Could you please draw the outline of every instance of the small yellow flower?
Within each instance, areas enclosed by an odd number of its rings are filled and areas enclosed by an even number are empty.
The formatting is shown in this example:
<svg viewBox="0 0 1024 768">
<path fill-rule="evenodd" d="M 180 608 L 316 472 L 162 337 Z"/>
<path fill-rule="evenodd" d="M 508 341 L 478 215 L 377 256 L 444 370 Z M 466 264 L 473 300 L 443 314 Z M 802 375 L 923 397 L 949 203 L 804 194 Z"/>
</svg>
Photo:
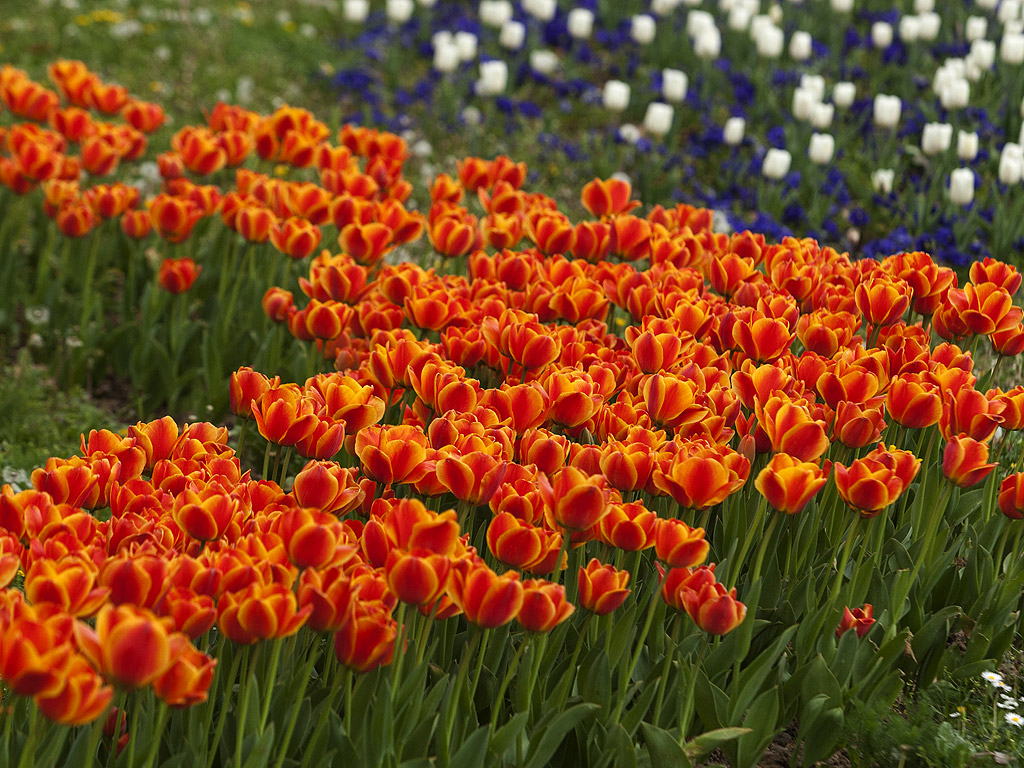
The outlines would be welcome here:
<svg viewBox="0 0 1024 768">
<path fill-rule="evenodd" d="M 86 26 L 92 23 L 92 18 L 88 15 L 80 15 L 74 18 L 74 23 L 79 26 Z"/>
<path fill-rule="evenodd" d="M 284 24 L 282 26 L 284 30 L 288 33 L 293 33 L 297 30 L 297 26 L 294 21 L 289 20 Z"/>
<path fill-rule="evenodd" d="M 288 166 L 284 164 L 279 164 L 275 166 L 274 171 L 275 176 L 282 177 L 286 176 L 288 173 Z"/>
</svg>

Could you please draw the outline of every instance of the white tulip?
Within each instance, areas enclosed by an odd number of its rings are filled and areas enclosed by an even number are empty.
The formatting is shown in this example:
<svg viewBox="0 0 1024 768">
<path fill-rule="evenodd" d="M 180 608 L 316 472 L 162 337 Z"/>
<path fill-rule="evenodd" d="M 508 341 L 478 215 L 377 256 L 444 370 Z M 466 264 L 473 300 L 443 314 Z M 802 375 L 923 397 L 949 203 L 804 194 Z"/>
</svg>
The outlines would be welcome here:
<svg viewBox="0 0 1024 768">
<path fill-rule="evenodd" d="M 794 118 L 802 122 L 809 121 L 815 106 L 818 102 L 814 92 L 799 86 L 795 90 L 793 95 L 792 110 Z"/>
<path fill-rule="evenodd" d="M 499 44 L 506 49 L 511 50 L 519 50 L 523 45 L 525 41 L 526 31 L 524 24 L 514 20 L 510 20 L 503 25 L 499 33 Z"/>
<path fill-rule="evenodd" d="M 677 69 L 667 68 L 662 71 L 662 94 L 666 101 L 673 103 L 680 103 L 685 99 L 688 87 L 688 78 L 685 72 Z"/>
<path fill-rule="evenodd" d="M 454 38 L 455 45 L 459 53 L 460 59 L 467 62 L 475 59 L 477 55 L 478 41 L 477 36 L 469 32 L 460 31 L 455 33 Z"/>
<path fill-rule="evenodd" d="M 685 27 L 687 35 L 692 38 L 698 37 L 709 29 L 716 27 L 714 17 L 710 13 L 700 10 L 693 10 L 688 13 Z"/>
<path fill-rule="evenodd" d="M 641 139 L 643 134 L 637 126 L 630 123 L 622 125 L 618 130 L 618 135 L 622 140 L 631 145 L 635 145 Z"/>
<path fill-rule="evenodd" d="M 764 176 L 770 179 L 779 180 L 783 178 L 788 174 L 791 163 L 791 156 L 789 152 L 783 149 L 769 148 L 765 155 L 762 167 L 762 171 Z"/>
<path fill-rule="evenodd" d="M 756 41 L 763 31 L 769 27 L 775 26 L 771 21 L 770 17 L 766 14 L 756 14 L 752 16 L 749 28 L 749 32 L 752 40 Z"/>
<path fill-rule="evenodd" d="M 979 135 L 975 132 L 958 131 L 957 144 L 957 154 L 960 160 L 967 162 L 973 161 L 977 155 L 979 146 Z"/>
<path fill-rule="evenodd" d="M 817 101 L 824 101 L 825 89 L 825 80 L 823 76 L 819 75 L 805 74 L 801 75 L 799 83 L 800 87 L 813 93 Z"/>
<path fill-rule="evenodd" d="M 663 137 L 670 131 L 674 115 L 673 107 L 667 104 L 659 102 L 652 102 L 647 107 L 643 123 L 644 130 L 649 133 L 657 137 Z"/>
<path fill-rule="evenodd" d="M 1001 183 L 1007 185 L 1014 185 L 1020 183 L 1024 174 L 1024 156 L 1020 151 L 1020 145 L 1008 143 L 1004 147 L 1000 157 L 998 168 L 998 178 Z"/>
<path fill-rule="evenodd" d="M 550 21 L 554 18 L 557 8 L 557 4 L 556 0 L 531 0 L 523 3 L 524 10 L 530 15 L 537 19 L 545 22 Z"/>
<path fill-rule="evenodd" d="M 846 81 L 837 82 L 833 87 L 832 96 L 833 103 L 839 108 L 844 109 L 852 105 L 856 97 L 856 87 L 854 83 Z"/>
<path fill-rule="evenodd" d="M 877 21 L 872 24 L 871 31 L 871 36 L 872 44 L 875 48 L 884 49 L 890 47 L 893 41 L 893 28 L 889 23 L 882 21 Z"/>
<path fill-rule="evenodd" d="M 633 41 L 641 45 L 647 45 L 654 41 L 656 33 L 656 24 L 655 20 L 652 16 L 645 14 L 640 14 L 632 17 L 630 34 Z"/>
<path fill-rule="evenodd" d="M 999 21 L 1003 23 L 1014 20 L 1019 19 L 1021 14 L 1021 4 L 1016 0 L 1002 0 L 997 12 L 997 17 Z"/>
<path fill-rule="evenodd" d="M 1000 50 L 1000 57 L 1003 62 L 1009 64 L 1019 64 L 1024 63 L 1024 34 L 1019 33 L 1015 34 L 1004 33 L 1001 43 Z"/>
<path fill-rule="evenodd" d="M 781 6 L 777 4 L 769 5 L 768 15 L 773 24 L 777 25 L 781 24 L 783 17 L 783 12 Z"/>
<path fill-rule="evenodd" d="M 986 10 L 994 10 L 998 4 L 999 0 L 976 0 L 977 4 L 981 9 Z"/>
<path fill-rule="evenodd" d="M 980 16 L 970 16 L 965 23 L 965 36 L 968 42 L 972 42 L 985 37 L 987 33 L 987 18 Z"/>
<path fill-rule="evenodd" d="M 477 82 L 477 94 L 485 96 L 497 95 L 506 91 L 508 80 L 508 67 L 506 62 L 502 60 L 490 60 L 480 63 L 480 78 Z"/>
<path fill-rule="evenodd" d="M 900 19 L 898 27 L 901 40 L 905 43 L 915 42 L 919 38 L 920 32 L 920 21 L 918 16 L 912 15 L 906 15 Z"/>
<path fill-rule="evenodd" d="M 795 31 L 791 37 L 789 51 L 791 58 L 798 61 L 804 61 L 810 58 L 812 54 L 812 37 L 807 31 Z"/>
<path fill-rule="evenodd" d="M 921 144 L 922 152 L 927 155 L 936 155 L 949 149 L 952 139 L 953 126 L 948 123 L 927 123 L 923 130 Z"/>
<path fill-rule="evenodd" d="M 479 7 L 479 15 L 481 23 L 489 27 L 500 29 L 503 24 L 512 19 L 513 15 L 513 5 L 507 0 L 481 0 Z"/>
<path fill-rule="evenodd" d="M 413 0 L 387 0 L 386 7 L 386 14 L 389 20 L 396 23 L 405 23 L 410 19 L 414 10 L 414 5 Z"/>
<path fill-rule="evenodd" d="M 949 198 L 952 203 L 957 205 L 964 206 L 968 205 L 973 201 L 974 195 L 974 175 L 972 170 L 968 168 L 959 168 L 951 171 L 949 182 Z"/>
<path fill-rule="evenodd" d="M 628 107 L 630 99 L 630 87 L 627 83 L 616 80 L 609 80 L 605 84 L 602 96 L 602 100 L 604 107 L 610 111 L 617 112 L 622 112 Z"/>
<path fill-rule="evenodd" d="M 895 171 L 891 169 L 877 169 L 872 173 L 871 180 L 874 191 L 880 194 L 886 195 L 891 194 L 894 186 L 895 176 Z"/>
<path fill-rule="evenodd" d="M 428 8 L 432 8 L 437 4 L 437 0 L 417 0 L 418 4 L 423 7 Z"/>
<path fill-rule="evenodd" d="M 1024 20 L 1016 19 L 1005 22 L 1003 26 L 1003 35 L 1014 34 L 1024 34 Z"/>
<path fill-rule="evenodd" d="M 530 52 L 529 59 L 530 68 L 541 75 L 549 75 L 556 71 L 559 65 L 559 58 L 555 52 L 543 49 L 538 49 Z"/>
<path fill-rule="evenodd" d="M 835 139 L 831 134 L 823 133 L 813 133 L 810 140 L 808 150 L 808 155 L 812 162 L 818 165 L 823 165 L 828 163 L 832 160 L 835 149 Z"/>
<path fill-rule="evenodd" d="M 748 9 L 742 6 L 735 6 L 729 13 L 727 20 L 727 24 L 730 30 L 740 32 L 746 30 L 750 25 L 752 19 L 752 15 Z"/>
<path fill-rule="evenodd" d="M 959 78 L 949 82 L 943 89 L 940 95 L 940 101 L 944 109 L 961 109 L 967 106 L 969 102 L 970 92 L 969 82 L 963 78 Z"/>
<path fill-rule="evenodd" d="M 984 70 L 990 69 L 994 65 L 996 53 L 995 42 L 985 39 L 977 39 L 971 43 L 968 64 L 971 60 L 979 67 Z"/>
<path fill-rule="evenodd" d="M 936 12 L 927 12 L 918 15 L 919 27 L 919 39 L 925 41 L 933 41 L 937 38 L 941 25 L 941 17 Z"/>
<path fill-rule="evenodd" d="M 584 8 L 575 8 L 569 12 L 567 19 L 567 28 L 570 35 L 576 39 L 586 39 L 590 37 L 592 33 L 594 24 L 594 14 L 591 10 Z"/>
<path fill-rule="evenodd" d="M 463 122 L 470 126 L 480 125 L 483 121 L 483 114 L 480 109 L 473 105 L 469 105 L 463 109 L 461 114 Z"/>
<path fill-rule="evenodd" d="M 882 94 L 876 94 L 873 104 L 873 119 L 875 124 L 883 128 L 894 128 L 899 122 L 902 107 L 900 98 L 897 96 Z"/>
<path fill-rule="evenodd" d="M 369 12 L 369 4 L 368 0 L 344 0 L 343 7 L 343 16 L 346 21 L 352 23 L 360 23 L 365 22 Z"/>
<path fill-rule="evenodd" d="M 440 47 L 449 46 L 455 46 L 453 33 L 447 30 L 437 30 L 431 37 L 431 42 L 432 46 L 435 50 Z"/>
<path fill-rule="evenodd" d="M 460 62 L 460 58 L 458 50 L 454 43 L 443 44 L 434 47 L 433 66 L 438 72 L 445 73 L 449 73 L 453 72 L 457 69 Z"/>
<path fill-rule="evenodd" d="M 830 128 L 834 118 L 835 108 L 833 104 L 818 103 L 815 106 L 811 116 L 811 123 L 815 128 L 823 130 Z"/>
<path fill-rule="evenodd" d="M 784 34 L 782 30 L 776 26 L 772 25 L 763 28 L 762 32 L 755 39 L 757 52 L 761 56 L 767 58 L 778 58 L 781 54 L 784 43 Z"/>
<path fill-rule="evenodd" d="M 854 4 L 853 0 L 831 0 L 830 5 L 831 9 L 837 13 L 848 13 L 852 11 Z"/>
<path fill-rule="evenodd" d="M 745 130 L 745 120 L 741 117 L 729 117 L 726 121 L 723 127 L 723 139 L 724 143 L 731 146 L 735 146 L 741 143 L 743 139 Z"/>
<path fill-rule="evenodd" d="M 666 16 L 673 12 L 679 4 L 679 0 L 652 0 L 651 7 L 651 11 L 657 15 L 662 16 Z"/>
<path fill-rule="evenodd" d="M 914 5 L 914 13 L 922 13 L 934 11 L 934 0 L 915 0 Z"/>
<path fill-rule="evenodd" d="M 722 43 L 721 34 L 716 26 L 695 39 L 694 44 L 694 53 L 700 58 L 708 60 L 717 58 L 721 52 Z"/>
</svg>

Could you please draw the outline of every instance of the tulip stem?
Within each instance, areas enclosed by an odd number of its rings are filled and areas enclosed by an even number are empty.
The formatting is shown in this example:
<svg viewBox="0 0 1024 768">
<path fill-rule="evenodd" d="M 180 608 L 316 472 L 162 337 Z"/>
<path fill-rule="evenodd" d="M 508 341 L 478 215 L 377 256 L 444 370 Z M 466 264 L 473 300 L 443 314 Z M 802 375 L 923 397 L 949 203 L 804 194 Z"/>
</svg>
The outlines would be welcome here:
<svg viewBox="0 0 1024 768">
<path fill-rule="evenodd" d="M 679 640 L 679 631 L 682 624 L 681 615 L 677 613 L 673 618 L 673 626 L 671 634 L 671 638 L 665 653 L 664 662 L 660 679 L 652 723 L 660 728 L 659 723 L 665 692 L 667 688 L 667 683 L 668 675 L 670 674 Z"/>
<path fill-rule="evenodd" d="M 767 506 L 767 501 L 766 497 L 762 496 L 756 513 L 755 522 L 759 525 L 750 525 L 746 534 L 734 565 L 731 561 L 729 567 L 728 584 L 730 588 L 736 585 L 742 570 L 745 561 Z M 771 518 L 774 522 L 775 517 Z"/>
<path fill-rule="evenodd" d="M 834 604 L 839 594 L 842 583 L 844 572 L 850 556 L 854 540 L 857 535 L 862 517 L 858 514 L 851 523 L 847 531 L 841 555 L 832 589 L 830 595 L 829 603 Z"/>
<path fill-rule="evenodd" d="M 281 741 L 280 753 L 274 768 L 282 768 L 295 728 L 313 667 L 318 656 L 319 645 L 317 636 L 314 636 L 312 644 L 307 654 L 307 658 L 300 674 L 299 687 L 295 695 L 295 701 L 289 721 Z"/>
<path fill-rule="evenodd" d="M 596 615 L 588 612 L 585 620 L 580 630 L 579 637 L 568 667 L 569 670 L 575 670 L 577 661 L 581 650 L 584 638 L 591 623 Z M 557 691 L 557 709 L 560 710 L 567 699 L 572 686 L 572 681 L 570 678 L 569 685 L 565 688 Z M 532 685 L 530 691 L 532 694 Z"/>
<path fill-rule="evenodd" d="M 243 655 L 240 648 L 235 647 L 231 667 L 224 688 L 228 695 L 220 697 L 221 708 L 211 747 L 205 768 L 211 768 L 217 756 L 221 738 L 226 721 L 227 709 L 227 704 Z M 224 646 L 225 635 L 221 634 L 221 641 L 218 646 L 218 658 Z M 208 702 L 211 715 L 213 704 L 212 700 Z"/>
<path fill-rule="evenodd" d="M 142 703 L 139 699 L 142 694 L 137 694 L 136 699 L 131 718 L 131 723 L 129 729 L 128 752 L 128 766 L 135 766 L 135 747 L 138 740 L 140 712 L 142 708 Z M 113 746 L 116 751 L 118 741 L 119 729 L 115 727 L 115 732 L 113 738 Z M 156 740 L 159 744 L 159 735 Z"/>
<path fill-rule="evenodd" d="M 751 574 L 750 583 L 756 583 L 759 579 L 764 559 L 769 543 L 773 537 L 780 518 L 783 513 L 775 512 L 772 516 L 762 538 Z"/>
<path fill-rule="evenodd" d="M 170 709 L 168 705 L 158 700 L 157 705 L 159 709 L 159 713 L 156 725 L 152 733 L 150 746 L 144 764 L 143 768 L 151 768 L 158 754 L 161 741 L 161 737 L 164 731 L 168 717 Z M 132 734 L 133 739 L 136 734 Z"/>
<path fill-rule="evenodd" d="M 283 645 L 286 641 L 283 637 L 274 641 L 269 665 L 267 669 L 264 685 L 260 692 L 263 697 L 263 701 L 260 716 L 259 735 L 264 732 L 269 711 L 280 658 Z"/>
<path fill-rule="evenodd" d="M 351 681 L 352 673 L 348 668 L 337 670 L 334 678 L 331 683 L 329 692 L 323 710 L 323 714 L 317 724 L 312 736 L 305 745 L 303 752 L 302 768 L 307 768 L 313 755 L 322 754 L 317 749 L 320 736 L 327 725 L 334 710 L 334 704 L 344 681 Z M 333 667 L 330 656 L 331 651 L 328 645 L 327 657 L 327 664 L 325 664 L 325 673 Z M 346 724 L 346 734 L 348 735 L 348 728 Z M 347 706 L 345 715 L 347 719 Z"/>
<path fill-rule="evenodd" d="M 468 674 L 468 667 L 481 642 L 481 638 L 484 632 L 480 627 L 473 625 L 471 638 L 465 654 L 460 661 L 458 671 L 453 686 L 451 695 L 447 704 L 443 733 L 444 739 L 440 746 L 440 751 L 443 757 L 442 765 L 447 765 L 450 752 L 451 737 L 458 705 L 462 690 L 465 685 Z"/>
<path fill-rule="evenodd" d="M 628 667 L 620 678 L 620 696 L 611 720 L 613 723 L 618 722 L 626 702 L 629 682 L 639 661 L 639 657 L 643 649 L 645 641 L 653 621 L 660 597 L 659 590 L 655 589 L 651 594 L 649 607 L 646 618 Z"/>
<path fill-rule="evenodd" d="M 18 764 L 18 768 L 29 768 L 29 766 L 34 765 L 34 760 L 38 735 L 38 708 L 34 706 L 29 706 L 29 727 L 26 741 L 22 749 L 20 758 Z M 116 740 L 113 749 L 116 749 Z"/>
<path fill-rule="evenodd" d="M 494 700 L 490 715 L 490 738 L 493 738 L 494 733 L 499 717 L 500 712 L 499 708 L 502 705 L 505 693 L 517 669 L 524 651 L 532 638 L 532 634 L 527 634 L 521 643 L 502 681 Z"/>
<path fill-rule="evenodd" d="M 255 676 L 257 663 L 262 645 L 256 645 L 251 652 L 248 666 L 245 672 L 245 676 L 240 687 L 240 699 L 236 729 L 235 753 L 233 767 L 238 768 L 242 765 L 242 749 L 248 705 L 248 695 L 251 679 Z"/>
</svg>

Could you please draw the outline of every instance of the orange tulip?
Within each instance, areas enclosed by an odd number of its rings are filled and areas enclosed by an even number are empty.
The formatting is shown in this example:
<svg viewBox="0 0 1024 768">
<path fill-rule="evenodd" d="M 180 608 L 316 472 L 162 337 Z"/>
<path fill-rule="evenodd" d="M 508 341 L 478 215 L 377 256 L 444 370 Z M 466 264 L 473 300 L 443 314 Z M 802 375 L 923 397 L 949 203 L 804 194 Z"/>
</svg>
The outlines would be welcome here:
<svg viewBox="0 0 1024 768">
<path fill-rule="evenodd" d="M 354 604 L 350 609 L 341 626 L 335 635 L 334 644 L 336 657 L 344 665 L 359 672 L 367 672 L 380 666 L 391 664 L 397 632 L 397 624 L 386 611 L 379 609 L 367 609 Z"/>
<path fill-rule="evenodd" d="M 986 463 L 989 456 L 989 444 L 959 434 L 948 441 L 943 454 L 942 470 L 945 477 L 958 487 L 965 488 L 975 485 L 985 479 L 997 465 L 993 463 Z"/>
<path fill-rule="evenodd" d="M 192 258 L 167 258 L 162 261 L 158 275 L 159 284 L 165 290 L 173 294 L 180 294 L 188 291 L 192 286 L 202 270 L 201 266 L 197 266 Z"/>
<path fill-rule="evenodd" d="M 779 393 L 769 398 L 764 405 L 757 408 L 757 418 L 771 442 L 773 451 L 787 453 L 802 461 L 813 461 L 825 453 L 829 445 L 825 432 L 825 426 L 822 421 L 814 419 L 807 404 Z"/>
<path fill-rule="evenodd" d="M 533 579 L 523 582 L 523 603 L 516 617 L 521 626 L 529 632 L 544 633 L 551 631 L 554 627 L 568 619 L 575 612 L 575 607 L 566 600 L 564 586 L 546 581 Z"/>
<path fill-rule="evenodd" d="M 304 507 L 315 507 L 326 513 L 342 515 L 352 510 L 362 502 L 364 493 L 355 481 L 354 470 L 343 468 L 335 462 L 311 460 L 297 473 L 293 483 L 292 493 L 298 503 Z"/>
<path fill-rule="evenodd" d="M 928 376 L 920 374 L 905 374 L 894 378 L 886 395 L 886 408 L 889 414 L 897 423 L 910 428 L 923 428 L 938 423 L 943 411 L 942 400 L 940 389 Z"/>
<path fill-rule="evenodd" d="M 672 568 L 690 568 L 701 565 L 706 559 L 711 545 L 705 539 L 705 532 L 703 528 L 691 528 L 680 520 L 673 518 L 659 518 L 655 526 L 655 546 L 657 557 Z"/>
<path fill-rule="evenodd" d="M 964 387 L 955 392 L 947 390 L 943 391 L 943 405 L 942 414 L 939 420 L 939 428 L 944 438 L 949 442 L 957 435 L 965 435 L 986 443 L 994 434 L 995 430 L 1003 421 L 1001 414 L 1007 404 L 997 399 L 990 399 L 980 392 L 970 387 Z"/>
<path fill-rule="evenodd" d="M 857 307 L 868 323 L 874 326 L 889 326 L 899 321 L 909 307 L 912 296 L 912 291 L 905 281 L 891 277 L 884 273 L 878 272 L 857 286 L 854 293 Z"/>
<path fill-rule="evenodd" d="M 508 623 L 518 615 L 524 600 L 524 591 L 517 572 L 508 571 L 499 576 L 484 564 L 461 561 L 452 568 L 448 591 L 450 596 L 463 612 L 470 623 L 485 629 L 494 628 Z"/>
<path fill-rule="evenodd" d="M 613 612 L 622 605 L 631 590 L 625 588 L 630 578 L 629 571 L 616 569 L 610 565 L 603 565 L 594 557 L 586 567 L 580 567 L 578 575 L 579 604 L 586 610 L 600 616 Z"/>
<path fill-rule="evenodd" d="M 787 514 L 798 514 L 826 483 L 831 464 L 826 461 L 824 466 L 820 467 L 812 462 L 803 462 L 785 453 L 776 453 L 768 464 L 758 475 L 755 481 L 755 486 L 773 508 Z"/>
<path fill-rule="evenodd" d="M 744 621 L 747 611 L 747 607 L 736 599 L 736 588 L 726 591 L 724 586 L 718 583 L 704 584 L 698 592 L 684 586 L 680 588 L 680 598 L 687 612 L 696 624 L 704 631 L 714 635 L 723 635 L 734 629 Z"/>
<path fill-rule="evenodd" d="M 386 485 L 397 483 L 413 483 L 423 478 L 432 468 L 427 462 L 428 441 L 425 434 L 414 426 L 372 426 L 362 430 L 356 436 L 355 451 L 368 477 Z"/>
<path fill-rule="evenodd" d="M 870 604 L 866 604 L 861 608 L 856 608 L 851 611 L 848 607 L 844 607 L 843 615 L 839 625 L 835 631 L 835 637 L 840 637 L 848 630 L 853 629 L 859 638 L 865 637 L 870 630 L 870 627 L 876 622 L 873 618 L 873 606 Z"/>
<path fill-rule="evenodd" d="M 998 498 L 998 503 L 1000 510 L 1006 517 L 1016 520 L 1024 519 L 1024 473 L 1019 472 L 1007 476 L 1001 483 Z"/>
<path fill-rule="evenodd" d="M 33 605 L 49 603 L 74 616 L 89 616 L 100 609 L 110 592 L 108 588 L 96 586 L 96 566 L 82 555 L 67 555 L 58 560 L 39 558 L 26 570 L 24 586 L 25 595 Z"/>
<path fill-rule="evenodd" d="M 312 254 L 320 244 L 321 236 L 321 229 L 313 223 L 297 217 L 289 217 L 282 222 L 278 221 L 272 225 L 269 236 L 272 243 L 277 250 L 293 259 L 300 260 Z"/>
<path fill-rule="evenodd" d="M 38 694 L 33 698 L 37 707 L 51 721 L 69 726 L 85 725 L 98 719 L 107 709 L 114 694 L 114 689 L 104 684 L 104 680 L 83 657 L 73 657 L 68 667 L 62 671 L 62 685 L 59 691 L 52 694 Z"/>
<path fill-rule="evenodd" d="M 580 531 L 589 529 L 596 525 L 609 512 L 606 498 L 604 477 L 596 475 L 589 475 L 573 467 L 565 467 L 554 476 L 553 482 L 549 482 L 546 476 L 541 475 L 540 482 L 541 494 L 555 522 L 560 526 L 571 531 Z"/>
<path fill-rule="evenodd" d="M 296 596 L 289 588 L 279 584 L 252 583 L 242 592 L 224 592 L 218 603 L 218 625 L 227 638 L 239 645 L 249 645 L 265 639 L 288 637 L 298 632 L 312 611 L 312 606 L 298 607 Z"/>
<path fill-rule="evenodd" d="M 448 557 L 432 553 L 427 550 L 415 550 L 408 552 L 393 548 L 388 555 L 385 571 L 390 591 L 401 601 L 419 606 L 433 604 L 446 589 L 451 568 L 451 561 Z"/>
<path fill-rule="evenodd" d="M 627 181 L 613 178 L 605 180 L 596 178 L 584 185 L 581 194 L 581 201 L 585 209 L 593 216 L 601 218 L 626 213 L 640 205 L 639 201 L 631 200 L 631 184 Z"/>
<path fill-rule="evenodd" d="M 519 519 L 509 512 L 502 512 L 494 517 L 487 529 L 486 538 L 489 549 L 497 560 L 511 567 L 539 574 L 550 573 L 555 570 L 562 539 L 561 534 L 531 524 Z"/>
<path fill-rule="evenodd" d="M 703 509 L 716 505 L 743 486 L 749 474 L 750 464 L 745 457 L 723 446 L 710 446 L 705 443 L 696 441 L 686 445 L 670 459 L 664 461 L 655 470 L 652 478 L 656 488 L 666 494 L 671 495 L 676 502 L 686 509 Z"/>
<path fill-rule="evenodd" d="M 95 630 L 78 621 L 73 628 L 78 646 L 100 672 L 115 685 L 130 690 L 146 686 L 165 673 L 188 645 L 188 640 L 184 634 L 169 632 L 164 622 L 147 610 L 126 604 L 118 606 L 106 605 L 97 616 Z"/>
<path fill-rule="evenodd" d="M 836 484 L 840 495 L 847 504 L 866 518 L 874 517 L 902 495 L 916 475 L 922 461 L 909 452 L 893 448 L 887 449 L 881 443 L 877 448 L 862 458 L 853 461 L 849 467 L 837 462 L 834 466 Z"/>
<path fill-rule="evenodd" d="M 156 696 L 170 706 L 176 708 L 185 708 L 206 702 L 217 660 L 199 651 L 190 645 L 186 645 L 182 653 L 159 678 L 153 681 L 153 689 Z"/>
<path fill-rule="evenodd" d="M 962 289 L 950 289 L 947 294 L 947 299 L 956 309 L 962 321 L 972 333 L 987 335 L 997 332 L 1005 332 L 1014 328 L 1021 322 L 1024 310 L 1014 306 L 1012 297 L 1007 289 L 990 282 L 977 285 L 969 283 Z"/>
</svg>

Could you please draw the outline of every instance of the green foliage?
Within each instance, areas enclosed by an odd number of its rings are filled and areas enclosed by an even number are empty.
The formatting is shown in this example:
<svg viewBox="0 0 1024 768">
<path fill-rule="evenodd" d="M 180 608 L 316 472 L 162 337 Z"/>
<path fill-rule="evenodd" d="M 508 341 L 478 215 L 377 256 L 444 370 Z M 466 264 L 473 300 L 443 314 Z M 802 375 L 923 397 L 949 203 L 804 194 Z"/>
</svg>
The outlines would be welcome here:
<svg viewBox="0 0 1024 768">
<path fill-rule="evenodd" d="M 46 369 L 32 364 L 27 350 L 22 350 L 16 362 L 4 365 L 0 371 L 0 469 L 4 471 L 3 481 L 25 486 L 31 469 L 42 466 L 50 456 L 68 456 L 80 450 L 80 434 L 94 428 L 116 429 L 116 419 L 108 412 L 98 406 L 81 391 L 64 392 L 58 388 Z"/>
</svg>

